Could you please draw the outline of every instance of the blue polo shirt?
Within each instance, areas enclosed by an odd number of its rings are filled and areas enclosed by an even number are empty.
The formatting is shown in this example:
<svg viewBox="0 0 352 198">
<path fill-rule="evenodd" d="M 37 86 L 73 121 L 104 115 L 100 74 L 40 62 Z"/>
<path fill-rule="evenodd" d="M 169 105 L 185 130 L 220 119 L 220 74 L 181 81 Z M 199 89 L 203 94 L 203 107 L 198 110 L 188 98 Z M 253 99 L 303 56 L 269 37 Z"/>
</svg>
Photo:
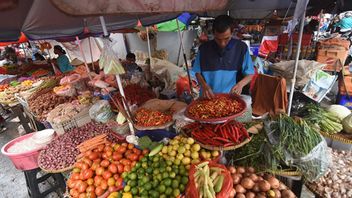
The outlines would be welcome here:
<svg viewBox="0 0 352 198">
<path fill-rule="evenodd" d="M 248 46 L 243 42 L 237 39 L 231 39 L 228 44 L 224 49 L 219 48 L 214 40 L 206 42 L 200 46 L 199 51 L 193 65 L 192 73 L 195 75 L 195 73 L 201 73 L 207 83 L 212 89 L 214 93 L 229 93 L 231 89 L 237 82 L 237 76 L 239 75 L 244 76 L 254 74 L 254 68 L 252 60 L 250 56 Z"/>
</svg>

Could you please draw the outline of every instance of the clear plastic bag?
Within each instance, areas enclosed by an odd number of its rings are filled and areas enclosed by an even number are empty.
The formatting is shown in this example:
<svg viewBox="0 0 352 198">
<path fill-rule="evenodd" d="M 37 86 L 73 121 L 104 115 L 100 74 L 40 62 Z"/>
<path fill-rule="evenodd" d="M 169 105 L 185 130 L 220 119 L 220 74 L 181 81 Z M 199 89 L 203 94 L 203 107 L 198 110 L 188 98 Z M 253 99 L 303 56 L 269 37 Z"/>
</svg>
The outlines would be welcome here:
<svg viewBox="0 0 352 198">
<path fill-rule="evenodd" d="M 99 65 L 100 69 L 104 69 L 104 73 L 107 74 L 111 74 L 116 75 L 123 74 L 126 72 L 125 71 L 119 60 L 116 53 L 114 52 L 113 47 L 114 43 L 110 42 L 111 41 L 107 39 L 103 39 L 104 47 L 101 54 L 99 61 Z"/>
<path fill-rule="evenodd" d="M 111 110 L 111 108 L 109 102 L 105 100 L 100 100 L 94 104 L 90 109 L 89 112 L 89 116 L 93 119 L 98 122 L 105 123 L 112 118 L 114 114 L 113 113 Z"/>
</svg>

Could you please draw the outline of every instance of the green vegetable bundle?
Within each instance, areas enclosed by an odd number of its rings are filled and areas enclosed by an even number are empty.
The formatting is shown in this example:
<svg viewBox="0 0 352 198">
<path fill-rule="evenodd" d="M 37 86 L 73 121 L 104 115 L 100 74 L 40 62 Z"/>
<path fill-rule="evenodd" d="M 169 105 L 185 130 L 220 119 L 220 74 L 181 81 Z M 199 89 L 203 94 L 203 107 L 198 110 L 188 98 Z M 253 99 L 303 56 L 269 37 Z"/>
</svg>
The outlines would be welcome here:
<svg viewBox="0 0 352 198">
<path fill-rule="evenodd" d="M 323 108 L 317 105 L 313 104 L 309 104 L 305 106 L 304 111 L 304 119 L 310 124 L 316 126 L 318 126 L 320 130 L 326 133 L 333 134 L 340 132 L 343 128 L 341 121 L 335 114 L 329 112 Z"/>
</svg>

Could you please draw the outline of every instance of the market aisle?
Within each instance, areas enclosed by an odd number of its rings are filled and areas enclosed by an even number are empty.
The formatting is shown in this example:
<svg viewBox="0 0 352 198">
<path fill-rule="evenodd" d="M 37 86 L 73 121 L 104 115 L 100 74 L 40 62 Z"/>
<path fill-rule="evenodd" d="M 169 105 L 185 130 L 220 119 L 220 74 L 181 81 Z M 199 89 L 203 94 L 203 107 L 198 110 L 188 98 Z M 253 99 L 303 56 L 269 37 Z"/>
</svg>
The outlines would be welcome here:
<svg viewBox="0 0 352 198">
<path fill-rule="evenodd" d="M 0 194 L 0 198 L 14 198 L 16 197 L 21 198 L 25 198 L 29 197 L 27 191 L 25 179 L 23 172 L 16 170 L 12 163 L 8 158 L 1 154 L 0 161 L 0 190 L 1 188 Z M 0 134 L 0 147 L 1 147 L 11 140 L 19 136 L 17 129 L 19 124 L 15 122 L 8 122 L 6 126 L 7 130 Z"/>
</svg>

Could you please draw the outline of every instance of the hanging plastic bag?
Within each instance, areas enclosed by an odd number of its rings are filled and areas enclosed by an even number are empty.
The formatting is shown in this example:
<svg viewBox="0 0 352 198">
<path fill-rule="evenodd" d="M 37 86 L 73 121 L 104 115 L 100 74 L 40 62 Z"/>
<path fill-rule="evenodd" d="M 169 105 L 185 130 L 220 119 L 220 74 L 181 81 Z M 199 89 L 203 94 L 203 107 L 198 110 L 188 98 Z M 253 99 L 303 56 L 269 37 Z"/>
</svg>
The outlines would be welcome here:
<svg viewBox="0 0 352 198">
<path fill-rule="evenodd" d="M 98 122 L 105 123 L 112 118 L 114 114 L 113 113 L 111 110 L 111 108 L 109 102 L 105 100 L 100 100 L 90 108 L 89 113 L 90 117 L 96 121 Z"/>
<path fill-rule="evenodd" d="M 104 69 L 104 73 L 107 74 L 111 74 L 116 75 L 123 74 L 126 72 L 125 71 L 117 56 L 112 47 L 115 43 L 116 42 L 112 42 L 108 39 L 103 39 L 104 47 L 101 54 L 99 61 L 99 65 L 100 69 Z"/>
</svg>

